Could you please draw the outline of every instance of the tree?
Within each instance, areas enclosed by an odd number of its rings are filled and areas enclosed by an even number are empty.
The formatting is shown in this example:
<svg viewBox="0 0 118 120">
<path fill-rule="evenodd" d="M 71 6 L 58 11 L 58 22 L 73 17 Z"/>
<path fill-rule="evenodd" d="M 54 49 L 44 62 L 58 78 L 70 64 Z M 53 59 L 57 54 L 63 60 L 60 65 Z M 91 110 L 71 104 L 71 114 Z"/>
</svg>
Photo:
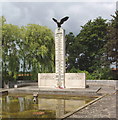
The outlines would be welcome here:
<svg viewBox="0 0 118 120">
<path fill-rule="evenodd" d="M 2 26 L 2 66 L 3 78 L 4 82 L 8 82 L 10 80 L 14 80 L 12 79 L 16 80 L 17 76 L 17 74 L 19 71 L 19 58 L 18 54 L 17 43 L 19 43 L 20 37 L 19 32 L 20 34 L 20 30 L 19 27 L 11 24 L 6 24 L 5 22 Z"/>
<path fill-rule="evenodd" d="M 105 19 L 103 19 L 100 17 L 97 18 L 92 21 L 91 20 L 87 22 L 83 27 L 82 25 L 82 28 L 79 34 L 77 35 L 76 40 L 77 41 L 78 41 L 81 46 L 82 53 L 81 53 L 77 56 L 76 56 L 78 60 L 78 67 L 81 69 L 79 70 L 84 70 L 88 71 L 92 73 L 95 70 L 102 66 L 101 56 L 103 56 L 103 49 L 104 51 L 103 47 L 106 43 L 107 42 L 106 40 L 107 28 L 108 24 L 107 24 Z"/>
<path fill-rule="evenodd" d="M 117 12 L 116 10 L 115 15 L 112 15 L 113 19 L 112 19 L 110 24 L 109 22 L 108 31 L 107 37 L 108 41 L 106 45 L 105 44 L 107 54 L 109 58 L 107 59 L 109 59 L 111 64 L 114 62 L 116 63 L 116 68 L 118 68 L 118 47 L 117 49 L 118 43 L 118 10 Z"/>
<path fill-rule="evenodd" d="M 3 78 L 4 82 L 8 83 L 10 81 L 16 80 L 20 71 L 22 71 L 22 73 L 25 73 L 30 72 L 32 75 L 32 79 L 38 80 L 37 79 L 38 73 L 41 72 L 54 72 L 54 43 L 53 34 L 51 30 L 46 27 L 34 24 L 30 24 L 26 26 L 19 27 L 15 25 L 5 23 L 5 19 L 1 19 L 3 20 L 2 31 L 2 66 Z"/>
<path fill-rule="evenodd" d="M 32 78 L 35 79 L 37 78 L 37 73 L 42 72 L 54 72 L 54 43 L 53 34 L 51 30 L 46 27 L 45 27 L 38 25 L 34 24 L 30 24 L 21 28 L 22 34 L 22 39 L 20 45 L 20 57 L 22 61 L 21 67 L 22 65 L 23 69 L 23 72 L 27 72 L 29 69 L 32 73 Z"/>
<path fill-rule="evenodd" d="M 3 20 L 3 16 L 1 16 L 0 19 L 0 89 L 2 86 L 2 33 L 1 35 L 2 31 L 2 25 L 4 21 Z"/>
<path fill-rule="evenodd" d="M 75 50 L 74 46 L 76 45 L 75 42 L 75 37 L 73 33 L 71 32 L 67 35 L 66 36 L 66 68 L 68 72 L 70 69 L 73 69 L 71 68 L 75 66 L 75 59 L 76 57 L 74 51 Z"/>
<path fill-rule="evenodd" d="M 80 69 L 78 67 L 78 57 L 82 52 L 82 48 L 81 50 L 82 47 L 78 40 L 77 38 L 76 40 L 76 38 L 72 32 L 71 32 L 67 35 L 66 36 L 66 57 L 67 59 L 66 60 L 67 72 L 70 72 L 74 70 L 72 69 L 78 69 L 76 70 Z"/>
<path fill-rule="evenodd" d="M 118 11 L 116 11 L 114 16 L 113 14 L 112 16 L 113 18 L 112 19 L 110 23 L 109 22 L 108 31 L 107 38 L 107 42 L 104 47 L 105 47 L 106 53 L 107 58 L 106 58 L 108 62 L 109 60 L 109 64 L 111 64 L 115 63 L 116 71 L 118 68 Z M 114 79 L 117 79 L 117 72 Z"/>
</svg>

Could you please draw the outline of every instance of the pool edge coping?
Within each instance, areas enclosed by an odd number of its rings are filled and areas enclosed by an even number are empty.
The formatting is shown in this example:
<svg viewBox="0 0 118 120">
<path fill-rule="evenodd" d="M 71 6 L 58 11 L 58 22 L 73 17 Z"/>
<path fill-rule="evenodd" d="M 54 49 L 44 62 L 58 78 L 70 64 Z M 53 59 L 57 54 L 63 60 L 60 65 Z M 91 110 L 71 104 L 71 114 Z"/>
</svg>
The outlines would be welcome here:
<svg viewBox="0 0 118 120">
<path fill-rule="evenodd" d="M 62 120 L 68 117 L 81 110 L 94 103 L 106 96 L 111 95 L 107 93 L 108 94 L 105 94 L 93 100 L 82 106 L 75 110 L 68 113 L 64 115 L 59 117 L 60 118 L 56 118 L 56 120 Z"/>
</svg>

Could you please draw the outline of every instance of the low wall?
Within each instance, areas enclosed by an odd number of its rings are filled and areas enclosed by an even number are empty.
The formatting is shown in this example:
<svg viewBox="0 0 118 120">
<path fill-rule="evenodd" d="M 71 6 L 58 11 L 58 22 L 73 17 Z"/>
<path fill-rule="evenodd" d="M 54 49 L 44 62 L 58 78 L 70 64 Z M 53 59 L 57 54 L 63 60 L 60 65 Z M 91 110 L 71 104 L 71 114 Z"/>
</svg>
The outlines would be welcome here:
<svg viewBox="0 0 118 120">
<path fill-rule="evenodd" d="M 89 84 L 93 84 L 96 85 L 94 84 L 105 85 L 109 85 L 107 86 L 111 85 L 115 86 L 117 81 L 118 80 L 86 80 L 87 85 L 89 82 Z"/>
<path fill-rule="evenodd" d="M 37 86 L 37 85 L 36 81 L 35 83 L 23 83 L 17 84 L 16 83 L 17 87 L 21 87 L 30 86 Z M 14 84 L 14 86 L 15 86 L 15 85 Z"/>
<path fill-rule="evenodd" d="M 85 73 L 65 73 L 65 82 L 64 82 L 65 84 L 65 88 L 85 88 L 86 86 Z M 50 88 L 55 87 L 56 87 L 56 74 L 54 73 L 39 73 L 38 76 L 38 86 L 41 87 L 52 87 Z"/>
<path fill-rule="evenodd" d="M 118 80 L 86 80 L 87 85 L 88 84 L 95 85 L 108 86 L 114 86 L 116 90 L 117 89 L 118 91 Z"/>
</svg>

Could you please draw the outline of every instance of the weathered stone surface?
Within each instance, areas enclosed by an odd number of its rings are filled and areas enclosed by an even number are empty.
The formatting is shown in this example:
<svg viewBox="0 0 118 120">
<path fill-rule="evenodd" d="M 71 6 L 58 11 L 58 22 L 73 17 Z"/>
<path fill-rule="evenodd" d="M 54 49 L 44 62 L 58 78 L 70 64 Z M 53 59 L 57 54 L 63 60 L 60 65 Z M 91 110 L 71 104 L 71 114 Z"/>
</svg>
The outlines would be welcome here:
<svg viewBox="0 0 118 120">
<path fill-rule="evenodd" d="M 65 73 L 65 79 L 64 83 L 66 88 L 85 88 L 86 87 L 85 78 L 85 73 Z M 38 76 L 38 86 L 41 87 L 56 87 L 58 81 L 56 81 L 56 74 L 58 78 L 58 74 L 54 73 L 39 73 Z M 60 81 L 62 77 L 63 79 L 63 73 L 59 75 L 61 76 L 60 79 Z"/>
<path fill-rule="evenodd" d="M 55 79 L 55 73 L 39 73 L 38 76 L 38 86 L 41 87 L 54 87 L 56 84 L 56 79 L 55 81 L 56 77 Z"/>
<path fill-rule="evenodd" d="M 96 81 L 93 80 L 93 83 L 96 82 L 96 84 L 94 86 L 98 86 L 101 87 L 100 91 L 97 93 L 107 94 L 109 94 L 105 96 L 101 99 L 79 111 L 78 111 L 69 117 L 64 119 L 65 120 L 75 119 L 80 120 L 116 120 L 117 117 L 118 119 L 117 108 L 118 110 L 117 103 L 118 103 L 117 100 L 117 91 L 115 94 L 115 85 L 111 84 L 110 85 L 111 81 L 108 80 L 108 81 L 103 80 L 103 83 L 105 83 L 105 82 L 110 84 L 108 85 L 107 83 L 107 87 L 106 84 L 102 84 L 101 86 L 101 84 L 98 80 Z M 93 86 L 92 82 L 88 81 L 87 84 L 88 82 L 89 86 Z"/>
<path fill-rule="evenodd" d="M 86 83 L 85 78 L 86 80 L 85 75 L 85 73 L 65 73 L 65 84 L 66 88 L 85 88 L 86 87 Z"/>
<path fill-rule="evenodd" d="M 104 120 L 110 119 L 111 120 L 110 118 L 116 118 L 116 96 L 117 95 L 114 94 L 104 97 L 100 100 L 96 102 L 89 106 L 88 106 L 85 108 L 77 112 L 66 119 L 63 120 L 67 120 L 76 118 L 84 120 L 86 118 L 88 120 L 88 118 L 94 119 L 95 117 L 95 120 L 97 120 L 97 118 L 104 118 Z"/>
<path fill-rule="evenodd" d="M 57 28 L 55 31 L 55 64 L 56 76 L 56 80 L 55 78 L 57 86 L 65 87 L 65 31 L 61 28 Z"/>
</svg>

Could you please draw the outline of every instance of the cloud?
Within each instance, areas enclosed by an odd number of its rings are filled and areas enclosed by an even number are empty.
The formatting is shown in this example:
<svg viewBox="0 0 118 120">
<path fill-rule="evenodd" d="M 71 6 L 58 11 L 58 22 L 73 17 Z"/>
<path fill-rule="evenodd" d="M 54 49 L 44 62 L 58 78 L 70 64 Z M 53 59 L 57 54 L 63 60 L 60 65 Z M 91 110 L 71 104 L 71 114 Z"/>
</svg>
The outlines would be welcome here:
<svg viewBox="0 0 118 120">
<path fill-rule="evenodd" d="M 114 14 L 116 7 L 116 3 L 114 2 L 100 2 L 102 3 L 96 2 L 70 2 L 66 3 L 62 2 L 11 2 L 9 3 L 3 3 L 3 14 L 6 18 L 8 23 L 12 23 L 13 24 L 23 26 L 21 25 L 34 24 L 38 24 L 49 27 L 53 32 L 56 27 L 56 24 L 52 21 L 52 17 L 59 19 L 67 15 L 70 17 L 68 21 L 65 23 L 64 23 L 62 27 L 65 29 L 66 29 L 67 34 L 69 32 L 74 32 L 72 33 L 78 34 L 80 30 L 82 25 L 83 25 L 91 19 L 95 19 L 96 17 L 101 16 L 106 19 L 111 19 L 111 17 L 110 15 Z"/>
</svg>

